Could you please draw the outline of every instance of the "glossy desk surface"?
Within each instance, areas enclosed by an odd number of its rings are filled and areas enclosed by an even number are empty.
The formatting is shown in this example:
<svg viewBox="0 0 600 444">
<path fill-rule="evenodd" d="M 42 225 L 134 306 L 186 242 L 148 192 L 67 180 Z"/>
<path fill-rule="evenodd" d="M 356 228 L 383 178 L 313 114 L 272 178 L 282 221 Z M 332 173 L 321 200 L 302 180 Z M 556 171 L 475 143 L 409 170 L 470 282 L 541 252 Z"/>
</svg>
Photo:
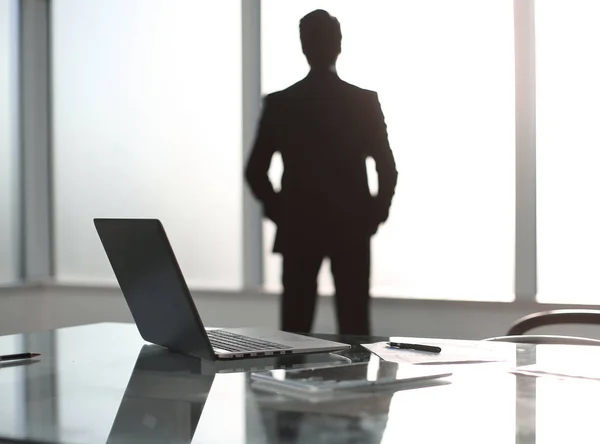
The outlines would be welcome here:
<svg viewBox="0 0 600 444">
<path fill-rule="evenodd" d="M 600 431 L 597 427 L 600 409 L 600 381 L 517 376 L 507 371 L 512 366 L 569 360 L 582 367 L 599 366 L 600 347 L 546 345 L 542 346 L 488 343 L 508 358 L 505 363 L 465 364 L 451 366 L 454 375 L 443 384 L 434 384 L 419 388 L 409 387 L 358 396 L 354 399 L 336 399 L 315 403 L 257 390 L 251 386 L 250 371 L 269 367 L 331 365 L 345 358 L 326 355 L 289 356 L 245 361 L 234 364 L 218 364 L 191 359 L 145 345 L 134 325 L 106 323 L 27 334 L 0 337 L 0 354 L 30 351 L 44 354 L 39 361 L 0 366 L 0 442 L 87 443 L 342 443 L 537 443 L 600 443 Z M 378 359 L 360 346 L 356 345 L 341 354 L 354 362 Z M 346 338 L 336 339 L 357 344 L 382 338 Z"/>
</svg>

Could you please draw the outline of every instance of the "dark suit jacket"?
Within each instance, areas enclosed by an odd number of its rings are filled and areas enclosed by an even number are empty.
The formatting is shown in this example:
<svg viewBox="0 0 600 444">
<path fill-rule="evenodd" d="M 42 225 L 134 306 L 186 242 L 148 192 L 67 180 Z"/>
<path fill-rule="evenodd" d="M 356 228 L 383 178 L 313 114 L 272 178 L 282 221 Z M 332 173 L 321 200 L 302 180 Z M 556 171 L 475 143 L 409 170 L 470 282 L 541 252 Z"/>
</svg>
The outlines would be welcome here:
<svg viewBox="0 0 600 444">
<path fill-rule="evenodd" d="M 253 193 L 262 203 L 265 213 L 278 227 L 274 251 L 283 253 L 293 250 L 327 250 L 370 237 L 376 232 L 379 224 L 387 219 L 397 179 L 394 157 L 389 145 L 384 117 L 376 93 L 359 88 L 343 81 L 333 72 L 311 72 L 306 78 L 286 89 L 266 96 L 254 145 L 246 167 L 246 178 Z M 273 153 L 281 152 L 284 168 L 281 191 L 276 193 L 267 175 Z M 369 156 L 374 159 L 378 175 L 379 193 L 373 197 L 369 191 L 365 161 Z"/>
</svg>

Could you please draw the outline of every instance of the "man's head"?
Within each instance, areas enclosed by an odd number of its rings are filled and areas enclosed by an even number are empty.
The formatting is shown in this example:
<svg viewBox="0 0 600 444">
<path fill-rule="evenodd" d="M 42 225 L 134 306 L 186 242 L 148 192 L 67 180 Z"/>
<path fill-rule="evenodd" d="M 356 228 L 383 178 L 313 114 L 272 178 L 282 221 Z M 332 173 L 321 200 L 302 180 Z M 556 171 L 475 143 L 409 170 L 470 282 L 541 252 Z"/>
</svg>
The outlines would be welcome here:
<svg viewBox="0 0 600 444">
<path fill-rule="evenodd" d="M 312 68 L 327 68 L 335 64 L 338 56 L 341 52 L 341 29 L 339 21 L 324 10 L 316 10 L 303 17 L 300 21 L 300 36 L 303 52 Z"/>
</svg>

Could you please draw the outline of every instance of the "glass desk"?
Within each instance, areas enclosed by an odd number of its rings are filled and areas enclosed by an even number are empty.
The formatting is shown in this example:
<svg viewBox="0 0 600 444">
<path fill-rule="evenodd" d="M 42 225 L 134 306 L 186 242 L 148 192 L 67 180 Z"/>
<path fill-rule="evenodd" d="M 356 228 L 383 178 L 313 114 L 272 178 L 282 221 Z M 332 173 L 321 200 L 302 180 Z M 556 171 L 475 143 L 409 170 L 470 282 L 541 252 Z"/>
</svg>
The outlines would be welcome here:
<svg viewBox="0 0 600 444">
<path fill-rule="evenodd" d="M 455 374 L 444 382 L 417 388 L 396 388 L 350 399 L 311 402 L 253 389 L 249 372 L 270 368 L 330 365 L 379 359 L 357 344 L 386 339 L 325 336 L 355 345 L 338 355 L 301 355 L 223 363 L 202 361 L 171 353 L 145 343 L 132 324 L 105 323 L 18 335 L 0 337 L 0 354 L 28 351 L 43 353 L 39 361 L 0 366 L 0 442 L 63 443 L 228 443 L 429 443 L 583 443 L 600 442 L 600 433 L 595 423 L 600 399 L 600 381 L 517 376 L 507 371 L 511 366 L 550 363 L 567 359 L 584 367 L 600 364 L 600 347 L 544 345 L 539 346 L 489 342 L 490 347 L 502 350 L 509 362 L 449 366 Z"/>
</svg>

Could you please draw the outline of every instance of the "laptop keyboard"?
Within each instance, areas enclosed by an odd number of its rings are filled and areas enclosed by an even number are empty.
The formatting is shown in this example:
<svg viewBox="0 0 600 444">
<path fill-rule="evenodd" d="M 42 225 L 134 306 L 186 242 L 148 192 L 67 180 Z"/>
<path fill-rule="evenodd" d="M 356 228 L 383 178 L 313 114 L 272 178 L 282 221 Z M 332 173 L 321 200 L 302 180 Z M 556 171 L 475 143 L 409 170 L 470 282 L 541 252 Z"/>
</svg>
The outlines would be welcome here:
<svg viewBox="0 0 600 444">
<path fill-rule="evenodd" d="M 207 334 L 213 347 L 231 352 L 264 351 L 287 349 L 292 349 L 292 347 L 259 339 L 253 338 L 222 330 L 208 330 Z"/>
</svg>

